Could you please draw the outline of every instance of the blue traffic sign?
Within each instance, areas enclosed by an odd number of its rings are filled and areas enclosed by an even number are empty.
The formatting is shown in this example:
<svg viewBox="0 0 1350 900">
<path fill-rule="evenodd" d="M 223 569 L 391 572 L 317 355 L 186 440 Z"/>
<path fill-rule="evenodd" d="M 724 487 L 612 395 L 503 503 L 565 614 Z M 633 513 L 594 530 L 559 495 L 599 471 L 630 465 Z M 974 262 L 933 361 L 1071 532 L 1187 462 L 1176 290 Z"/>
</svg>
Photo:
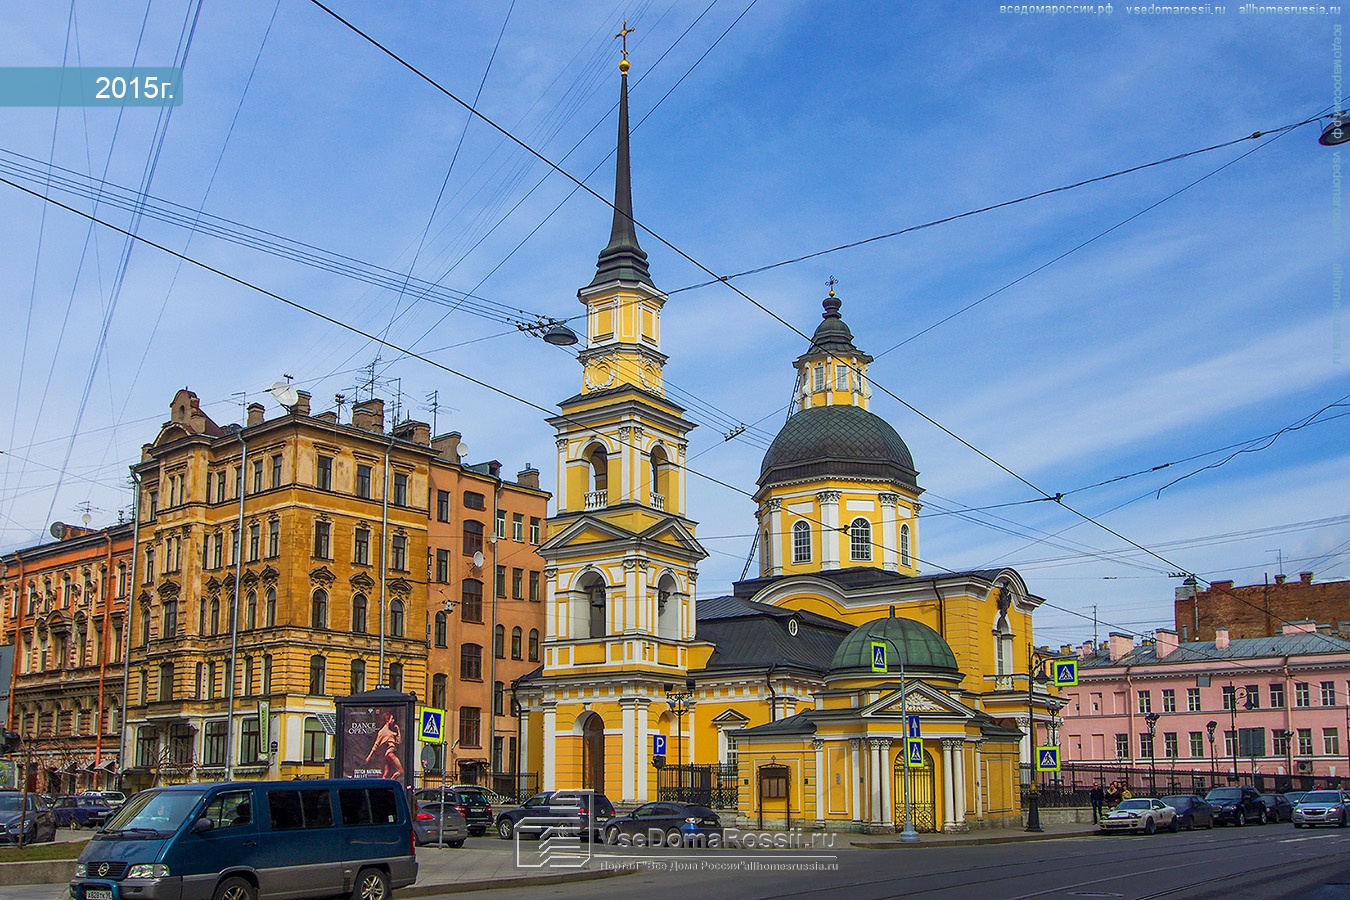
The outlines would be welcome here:
<svg viewBox="0 0 1350 900">
<path fill-rule="evenodd" d="M 871 670 L 876 673 L 883 673 L 888 672 L 887 646 L 884 642 L 876 641 L 872 641 L 871 646 L 872 661 Z"/>
<path fill-rule="evenodd" d="M 925 763 L 922 739 L 917 738 L 907 738 L 907 759 L 909 767 L 923 767 Z"/>
<path fill-rule="evenodd" d="M 1060 772 L 1060 748 L 1056 746 L 1043 746 L 1037 748 L 1037 771 L 1044 772 Z"/>
<path fill-rule="evenodd" d="M 921 736 L 921 724 L 919 715 L 911 714 L 907 716 L 907 729 L 908 737 L 913 738 L 917 738 Z"/>
<path fill-rule="evenodd" d="M 667 737 L 663 734 L 652 734 L 652 752 L 653 756 L 665 756 L 667 747 Z"/>
<path fill-rule="evenodd" d="M 443 721 L 444 711 L 436 708 L 424 707 L 421 712 L 420 727 L 420 738 L 423 743 L 434 744 L 443 743 Z"/>
<path fill-rule="evenodd" d="M 1073 686 L 1078 684 L 1078 661 L 1057 661 L 1054 665 L 1054 682 L 1056 686 Z"/>
</svg>

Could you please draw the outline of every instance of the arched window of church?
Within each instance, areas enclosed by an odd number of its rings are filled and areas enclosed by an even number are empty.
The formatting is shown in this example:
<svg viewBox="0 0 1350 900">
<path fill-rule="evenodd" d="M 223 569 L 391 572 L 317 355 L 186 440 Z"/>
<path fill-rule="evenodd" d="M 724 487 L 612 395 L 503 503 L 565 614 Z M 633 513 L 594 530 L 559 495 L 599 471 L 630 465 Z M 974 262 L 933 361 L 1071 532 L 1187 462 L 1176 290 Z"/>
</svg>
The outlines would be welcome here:
<svg viewBox="0 0 1350 900">
<path fill-rule="evenodd" d="M 850 526 L 850 552 L 852 561 L 872 561 L 871 523 L 865 518 L 859 517 L 854 519 Z"/>
<path fill-rule="evenodd" d="M 900 561 L 902 566 L 909 568 L 912 564 L 911 551 L 910 528 L 908 524 L 902 524 L 900 531 Z"/>
<path fill-rule="evenodd" d="M 664 509 L 670 497 L 669 470 L 669 461 L 663 448 L 659 446 L 653 448 L 649 456 L 650 470 L 650 505 L 656 509 Z"/>
<path fill-rule="evenodd" d="M 1006 615 L 1001 613 L 995 627 L 995 651 L 996 675 L 1007 676 L 1013 673 L 1013 636 Z M 1004 682 L 996 682 L 1000 689 L 1004 686 Z"/>
<path fill-rule="evenodd" d="M 604 583 L 598 580 L 586 588 L 589 604 L 588 637 L 595 638 L 606 636 L 607 631 L 607 603 Z"/>
<path fill-rule="evenodd" d="M 847 364 L 841 363 L 835 364 L 835 389 L 841 391 L 847 391 L 850 387 L 850 368 Z"/>
<path fill-rule="evenodd" d="M 812 376 L 813 380 L 813 390 L 818 392 L 824 390 L 825 386 L 825 366 L 822 364 L 815 364 L 813 368 Z"/>
<path fill-rule="evenodd" d="M 793 541 L 793 563 L 799 563 L 811 562 L 811 528 L 808 522 L 800 520 L 793 525 L 792 533 Z"/>
<path fill-rule="evenodd" d="M 592 475 L 592 490 L 598 492 L 607 490 L 608 460 L 608 455 L 603 447 L 597 446 L 587 455 Z"/>
</svg>

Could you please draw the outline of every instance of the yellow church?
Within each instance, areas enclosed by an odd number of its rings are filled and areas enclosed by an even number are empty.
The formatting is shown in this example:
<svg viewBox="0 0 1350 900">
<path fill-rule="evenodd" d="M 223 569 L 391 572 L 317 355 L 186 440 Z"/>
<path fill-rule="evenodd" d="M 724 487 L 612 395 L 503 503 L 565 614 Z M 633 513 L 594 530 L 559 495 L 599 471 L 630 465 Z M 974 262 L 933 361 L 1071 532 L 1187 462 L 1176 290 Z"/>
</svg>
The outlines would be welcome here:
<svg viewBox="0 0 1350 900">
<path fill-rule="evenodd" d="M 760 577 L 738 582 L 730 596 L 698 599 L 696 587 L 701 548 L 686 500 L 687 435 L 694 426 L 663 392 L 660 317 L 668 297 L 655 285 L 632 222 L 626 59 L 621 74 L 614 222 L 593 281 L 578 292 L 588 323 L 580 392 L 561 402 L 556 427 L 558 493 L 544 544 L 547 628 L 541 668 L 514 685 L 524 721 L 522 763 L 540 775 L 541 790 L 587 788 L 603 792 L 620 808 L 661 798 L 712 801 L 743 824 L 883 833 L 903 828 L 907 808 L 917 831 L 955 831 L 1020 823 L 1020 781 L 1034 753 L 1034 728 L 1045 733 L 1060 700 L 1028 678 L 1036 598 L 1012 568 L 924 575 L 919 571 L 919 486 L 912 454 L 894 428 L 869 410 L 868 355 L 857 348 L 832 287 L 810 345 L 795 361 L 794 409 L 764 457 L 756 491 Z M 907 717 L 917 716 L 919 744 L 906 753 Z"/>
</svg>

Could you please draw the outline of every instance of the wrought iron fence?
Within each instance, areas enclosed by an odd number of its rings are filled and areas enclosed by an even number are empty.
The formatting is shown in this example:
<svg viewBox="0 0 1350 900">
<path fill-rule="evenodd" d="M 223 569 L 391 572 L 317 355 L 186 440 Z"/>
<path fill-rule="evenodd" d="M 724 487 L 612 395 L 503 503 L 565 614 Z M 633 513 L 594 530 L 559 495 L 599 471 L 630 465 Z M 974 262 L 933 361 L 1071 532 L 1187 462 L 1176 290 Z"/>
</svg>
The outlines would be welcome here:
<svg viewBox="0 0 1350 900">
<path fill-rule="evenodd" d="M 1060 773 L 1039 773 L 1036 782 L 1038 802 L 1041 808 L 1091 806 L 1090 792 L 1099 783 L 1105 788 L 1114 782 L 1124 784 L 1134 796 L 1164 796 L 1174 794 L 1197 794 L 1203 796 L 1213 787 L 1236 785 L 1251 785 L 1261 792 L 1307 791 L 1318 787 L 1337 789 L 1349 778 L 1240 772 L 1235 776 L 1232 771 L 1151 768 L 1145 760 L 1133 763 L 1103 764 L 1065 763 Z M 1028 766 L 1023 765 L 1023 803 L 1029 798 Z"/>
<path fill-rule="evenodd" d="M 506 797 L 514 803 L 521 803 L 538 792 L 539 780 L 539 773 L 518 773 L 484 772 L 474 769 L 466 769 L 463 773 L 464 783 L 480 785 Z"/>
<path fill-rule="evenodd" d="M 684 764 L 677 766 L 664 766 L 658 770 L 658 795 L 657 799 L 705 806 L 715 809 L 735 809 L 738 805 L 738 772 L 735 764 Z"/>
</svg>

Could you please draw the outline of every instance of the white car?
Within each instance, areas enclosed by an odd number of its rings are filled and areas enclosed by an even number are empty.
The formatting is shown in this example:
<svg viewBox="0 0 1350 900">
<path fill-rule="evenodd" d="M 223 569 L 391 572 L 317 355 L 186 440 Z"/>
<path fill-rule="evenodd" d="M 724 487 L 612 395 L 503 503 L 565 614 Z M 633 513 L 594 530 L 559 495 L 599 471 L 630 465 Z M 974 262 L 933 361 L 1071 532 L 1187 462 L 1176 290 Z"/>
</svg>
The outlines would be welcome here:
<svg viewBox="0 0 1350 900">
<path fill-rule="evenodd" d="M 1100 824 L 1104 833 L 1123 831 L 1134 833 L 1152 834 L 1163 828 L 1177 833 L 1179 826 L 1176 809 L 1155 798 L 1138 798 L 1123 801 L 1103 817 Z"/>
</svg>

